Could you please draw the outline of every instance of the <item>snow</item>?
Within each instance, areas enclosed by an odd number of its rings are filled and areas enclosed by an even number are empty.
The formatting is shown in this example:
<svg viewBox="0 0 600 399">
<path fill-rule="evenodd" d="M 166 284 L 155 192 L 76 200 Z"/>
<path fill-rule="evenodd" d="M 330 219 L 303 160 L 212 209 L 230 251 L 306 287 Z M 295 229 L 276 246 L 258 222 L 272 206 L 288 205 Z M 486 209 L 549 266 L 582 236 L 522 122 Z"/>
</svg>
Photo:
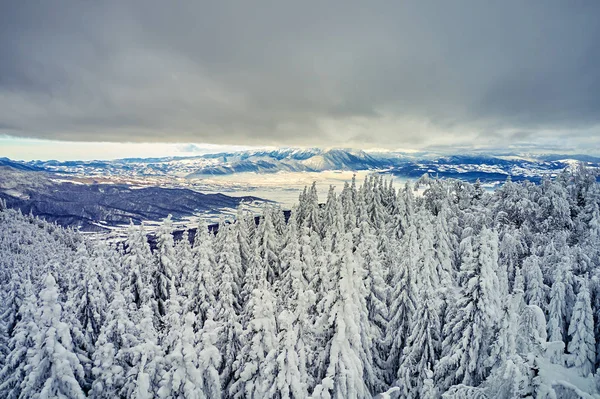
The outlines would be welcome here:
<svg viewBox="0 0 600 399">
<path fill-rule="evenodd" d="M 583 398 L 595 399 L 600 398 L 600 394 L 597 390 L 595 380 L 594 378 L 586 377 L 581 376 L 577 369 L 568 368 L 549 362 L 539 362 L 539 373 L 545 383 L 554 387 L 559 386 L 575 390 L 575 392 Z"/>
<path fill-rule="evenodd" d="M 144 226 L 128 226 L 126 240 L 113 245 L 86 237 L 0 205 L 0 397 L 84 397 L 86 391 L 91 397 L 186 398 L 220 397 L 343 398 L 363 399 L 375 396 L 408 399 L 511 397 L 599 398 L 596 350 L 600 332 L 593 318 L 599 308 L 600 249 L 597 241 L 599 186 L 583 169 L 569 179 L 546 180 L 539 185 L 510 182 L 490 194 L 471 184 L 425 178 L 419 181 L 421 194 L 417 197 L 411 184 L 396 189 L 380 176 L 368 176 L 362 185 L 354 180 L 320 198 L 317 183 L 303 190 L 290 215 L 284 215 L 278 204 L 265 203 L 257 226 L 251 212 L 240 208 L 230 223 L 221 218 L 217 234 L 208 231 L 206 220 L 197 220 L 198 232 L 192 245 L 184 239 L 176 243 L 171 218 L 165 218 L 157 227 L 157 247 L 151 252 Z"/>
</svg>

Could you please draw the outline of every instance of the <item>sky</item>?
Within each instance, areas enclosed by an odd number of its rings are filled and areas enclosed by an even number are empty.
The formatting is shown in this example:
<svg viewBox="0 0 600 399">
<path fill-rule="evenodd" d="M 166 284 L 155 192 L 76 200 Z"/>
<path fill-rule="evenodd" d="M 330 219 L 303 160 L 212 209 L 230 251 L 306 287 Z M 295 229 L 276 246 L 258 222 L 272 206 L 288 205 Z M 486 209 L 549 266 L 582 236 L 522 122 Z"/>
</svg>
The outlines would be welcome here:
<svg viewBox="0 0 600 399">
<path fill-rule="evenodd" d="M 600 2 L 594 0 L 564 1 L 545 0 L 465 1 L 300 1 L 294 2 L 252 1 L 69 1 L 36 2 L 27 0 L 0 2 L 0 156 L 43 159 L 173 155 L 192 144 L 201 151 L 270 146 L 436 149 L 481 148 L 525 148 L 543 151 L 600 153 Z"/>
</svg>

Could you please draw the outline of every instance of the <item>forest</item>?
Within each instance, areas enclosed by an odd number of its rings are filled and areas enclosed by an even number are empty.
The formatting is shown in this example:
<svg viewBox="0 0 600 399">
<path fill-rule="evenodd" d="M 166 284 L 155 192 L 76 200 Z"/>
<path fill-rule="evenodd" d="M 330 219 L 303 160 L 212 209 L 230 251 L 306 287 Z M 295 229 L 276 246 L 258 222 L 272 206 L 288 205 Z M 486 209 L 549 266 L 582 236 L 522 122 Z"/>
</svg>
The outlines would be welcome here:
<svg viewBox="0 0 600 399">
<path fill-rule="evenodd" d="M 174 240 L 172 218 L 166 218 L 156 232 L 156 243 L 151 248 L 144 225 L 129 225 L 126 240 L 98 240 L 0 205 L 0 398 L 316 398 L 572 398 L 593 398 L 598 392 L 596 375 L 600 360 L 600 186 L 594 171 L 581 167 L 535 183 L 507 181 L 494 191 L 486 191 L 481 184 L 424 177 L 399 188 L 381 176 L 370 176 L 360 183 L 355 181 L 319 200 L 315 185 L 305 188 L 290 214 L 274 204 L 265 205 L 258 220 L 240 205 L 235 218 L 221 220 L 216 234 L 199 218 L 196 235 Z"/>
</svg>

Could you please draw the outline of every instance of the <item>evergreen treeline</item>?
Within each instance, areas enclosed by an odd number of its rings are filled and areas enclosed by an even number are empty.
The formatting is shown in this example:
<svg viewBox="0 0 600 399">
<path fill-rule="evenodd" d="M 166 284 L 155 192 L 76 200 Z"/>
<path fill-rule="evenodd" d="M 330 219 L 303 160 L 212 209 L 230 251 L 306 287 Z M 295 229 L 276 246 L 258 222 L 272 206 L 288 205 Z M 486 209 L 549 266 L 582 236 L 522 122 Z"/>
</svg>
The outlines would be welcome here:
<svg viewBox="0 0 600 399">
<path fill-rule="evenodd" d="M 348 183 L 338 195 L 331 189 L 323 205 L 319 202 L 315 186 L 305 189 L 287 221 L 279 207 L 266 206 L 258 224 L 241 208 L 234 223 L 222 222 L 214 236 L 201 219 L 192 244 L 187 238 L 174 243 L 171 219 L 164 220 L 157 233 L 157 248 L 151 252 L 143 226 L 129 226 L 127 241 L 117 246 L 85 239 L 81 235 L 9 209 L 0 210 L 0 398 L 8 398 L 330 398 L 368 398 L 384 392 L 390 398 L 551 398 L 576 388 L 549 377 L 549 368 L 593 379 L 599 363 L 600 325 L 600 186 L 591 172 L 583 168 L 537 184 L 508 182 L 491 194 L 478 184 L 422 178 L 414 187 L 408 184 L 397 190 L 382 177 L 370 177 L 359 187 Z"/>
</svg>

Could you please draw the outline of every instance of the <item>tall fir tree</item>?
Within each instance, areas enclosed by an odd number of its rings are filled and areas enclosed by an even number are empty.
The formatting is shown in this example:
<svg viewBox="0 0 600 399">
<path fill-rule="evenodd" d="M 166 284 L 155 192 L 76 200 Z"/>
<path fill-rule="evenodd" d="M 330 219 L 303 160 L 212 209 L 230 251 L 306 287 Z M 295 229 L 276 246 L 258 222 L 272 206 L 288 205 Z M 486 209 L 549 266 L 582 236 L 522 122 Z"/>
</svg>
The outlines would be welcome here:
<svg viewBox="0 0 600 399">
<path fill-rule="evenodd" d="M 321 319 L 321 328 L 327 338 L 323 352 L 323 360 L 326 367 L 324 375 L 320 382 L 314 389 L 312 394 L 314 398 L 342 397 L 347 398 L 367 398 L 371 396 L 368 386 L 374 384 L 373 359 L 366 356 L 361 335 L 360 320 L 365 320 L 362 315 L 367 315 L 366 305 L 360 285 L 361 276 L 357 262 L 352 252 L 352 233 L 346 233 L 338 248 L 338 260 L 330 266 L 332 275 L 335 280 L 334 289 L 330 291 L 324 299 L 326 312 Z"/>
<path fill-rule="evenodd" d="M 241 338 L 243 344 L 236 356 L 236 360 L 233 366 L 235 370 L 234 380 L 229 389 L 229 394 L 234 398 L 251 398 L 274 397 L 275 388 L 275 377 L 277 350 L 277 329 L 275 311 L 275 299 L 272 294 L 265 275 L 263 275 L 263 282 L 252 291 L 247 307 L 247 311 L 249 315 L 249 323 Z"/>
<path fill-rule="evenodd" d="M 217 288 L 215 279 L 216 265 L 213 236 L 209 231 L 207 223 L 204 219 L 200 219 L 198 225 L 192 250 L 192 266 L 189 272 L 182 274 L 182 294 L 188 295 L 183 304 L 184 312 L 193 312 L 196 316 L 196 324 L 201 326 L 206 319 L 208 310 L 216 308 L 216 302 Z"/>
<path fill-rule="evenodd" d="M 216 344 L 218 340 L 218 326 L 213 319 L 213 311 L 208 311 L 206 319 L 202 329 L 199 333 L 199 344 L 201 349 L 198 354 L 198 367 L 202 378 L 201 387 L 206 398 L 219 398 L 222 394 L 219 370 L 222 359 Z"/>
<path fill-rule="evenodd" d="M 153 276 L 155 273 L 155 267 L 154 262 L 143 224 L 137 228 L 131 223 L 127 231 L 127 238 L 125 242 L 125 252 L 122 258 L 123 277 L 122 284 L 123 295 L 130 296 L 138 309 L 145 305 L 156 307 L 153 302 L 155 298 L 154 289 L 151 289 L 151 280 L 146 276 Z"/>
<path fill-rule="evenodd" d="M 461 244 L 463 250 L 461 270 L 463 284 L 460 289 L 460 293 L 457 302 L 443 331 L 444 336 L 442 353 L 442 357 L 435 368 L 436 380 L 442 389 L 446 389 L 455 384 L 478 385 L 487 377 L 488 371 L 486 364 L 491 339 L 495 333 L 499 303 L 499 285 L 496 271 L 498 259 L 496 251 L 498 240 L 497 234 L 484 226 L 478 235 L 468 235 Z"/>
<path fill-rule="evenodd" d="M 587 275 L 580 280 L 580 285 L 575 306 L 568 331 L 570 340 L 568 346 L 568 351 L 570 354 L 568 358 L 568 364 L 579 369 L 580 375 L 587 376 L 593 371 L 596 357 L 595 349 L 594 330 L 594 323 L 587 280 Z"/>
<path fill-rule="evenodd" d="M 156 266 L 154 278 L 154 282 L 155 296 L 157 300 L 158 310 L 158 315 L 163 318 L 167 313 L 166 303 L 172 295 L 173 279 L 177 269 L 175 252 L 174 250 L 173 227 L 170 214 L 161 224 L 157 231 L 157 246 L 155 254 L 156 260 Z"/>
<path fill-rule="evenodd" d="M 412 329 L 412 322 L 417 303 L 416 273 L 419 256 L 418 234 L 415 225 L 411 224 L 403 238 L 397 253 L 398 270 L 392 283 L 392 290 L 389 301 L 390 317 L 386 332 L 386 344 L 389 351 L 387 360 L 388 382 L 394 381 L 400 365 L 401 356 Z"/>
<path fill-rule="evenodd" d="M 8 352 L 4 361 L 3 367 L 0 370 L 0 397 L 8 399 L 16 399 L 20 397 L 22 387 L 21 384 L 25 378 L 26 374 L 27 358 L 28 351 L 32 350 L 36 344 L 36 337 L 39 335 L 37 299 L 33 292 L 31 284 L 27 279 L 24 289 L 24 297 L 18 310 L 17 321 L 10 338 L 7 348 Z"/>
<path fill-rule="evenodd" d="M 118 285 L 108 309 L 105 323 L 100 332 L 93 358 L 93 365 L 92 373 L 94 379 L 89 396 L 93 398 L 125 398 L 127 394 L 123 390 L 127 377 L 132 367 L 131 349 L 140 343 L 140 335 L 134 310 L 138 311 L 135 303 L 127 303 L 126 298 L 122 293 Z"/>
<path fill-rule="evenodd" d="M 35 344 L 27 353 L 28 363 L 25 369 L 25 376 L 21 384 L 21 392 L 20 397 L 27 398 L 49 398 L 53 397 L 62 398 L 85 398 L 85 394 L 81 386 L 84 378 L 84 370 L 77 356 L 73 351 L 73 345 L 68 325 L 62 319 L 62 307 L 58 300 L 59 295 L 56 281 L 52 274 L 48 274 L 44 280 L 44 288 L 40 293 L 39 299 L 40 317 L 38 323 L 40 329 L 34 338 Z"/>
</svg>

